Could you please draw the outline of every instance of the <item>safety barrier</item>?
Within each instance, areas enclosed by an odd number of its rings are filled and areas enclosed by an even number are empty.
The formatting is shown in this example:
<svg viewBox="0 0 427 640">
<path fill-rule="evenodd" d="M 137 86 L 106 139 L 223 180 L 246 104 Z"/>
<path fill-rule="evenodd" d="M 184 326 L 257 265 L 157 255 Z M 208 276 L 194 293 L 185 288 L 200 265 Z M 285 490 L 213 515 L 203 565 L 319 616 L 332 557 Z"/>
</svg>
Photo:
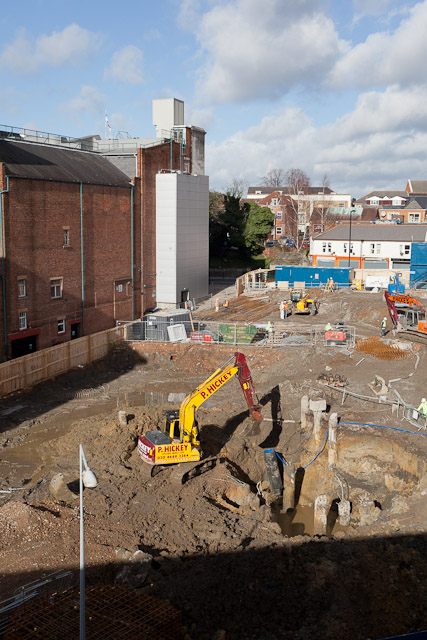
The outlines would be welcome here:
<svg viewBox="0 0 427 640">
<path fill-rule="evenodd" d="M 302 325 L 284 321 L 279 324 L 270 325 L 265 323 L 250 324 L 244 323 L 202 321 L 188 321 L 175 324 L 157 323 L 143 319 L 139 321 L 127 324 L 124 328 L 125 334 L 124 339 L 129 342 L 184 342 L 210 344 L 224 344 L 281 347 L 279 346 L 325 346 L 354 348 L 356 333 L 355 327 L 347 325 L 340 325 L 326 331 L 324 325 Z"/>
</svg>

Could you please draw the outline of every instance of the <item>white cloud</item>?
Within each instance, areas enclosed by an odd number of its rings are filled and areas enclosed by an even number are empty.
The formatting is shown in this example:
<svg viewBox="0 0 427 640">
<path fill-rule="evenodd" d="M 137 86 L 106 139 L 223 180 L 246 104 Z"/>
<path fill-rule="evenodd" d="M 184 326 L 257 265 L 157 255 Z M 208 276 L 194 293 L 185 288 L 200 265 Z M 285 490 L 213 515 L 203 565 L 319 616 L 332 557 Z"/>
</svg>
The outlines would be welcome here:
<svg viewBox="0 0 427 640">
<path fill-rule="evenodd" d="M 42 35 L 33 43 L 25 30 L 19 30 L 12 44 L 4 46 L 3 50 L 0 54 L 0 66 L 4 66 L 20 73 L 33 73 L 43 66 L 51 66 L 56 67 L 68 64 L 74 65 L 98 50 L 102 39 L 100 35 L 83 28 L 76 24 L 71 24 L 59 32 L 54 32 L 50 35 Z"/>
<path fill-rule="evenodd" d="M 177 20 L 178 24 L 182 29 L 186 30 L 190 30 L 194 29 L 197 25 L 200 19 L 201 7 L 201 0 L 181 0 Z"/>
<path fill-rule="evenodd" d="M 332 189 L 359 197 L 375 188 L 403 189 L 409 177 L 420 179 L 426 176 L 427 156 L 427 113 L 424 106 L 427 102 L 427 85 L 415 88 L 403 90 L 393 87 L 383 93 L 371 92 L 360 96 L 353 111 L 325 126 L 316 128 L 302 110 L 290 107 L 278 111 L 263 119 L 258 125 L 239 132 L 218 144 L 208 144 L 206 153 L 207 173 L 211 177 L 211 188 L 220 188 L 234 178 L 245 179 L 255 186 L 269 169 L 280 167 L 286 170 L 295 166 L 304 170 L 311 176 L 313 186 L 320 184 L 326 172 Z"/>
<path fill-rule="evenodd" d="M 86 112 L 95 113 L 104 112 L 106 101 L 106 97 L 95 88 L 91 86 L 85 85 L 81 88 L 80 94 L 67 103 L 64 108 L 74 112 Z"/>
<path fill-rule="evenodd" d="M 345 50 L 345 45 L 339 38 L 332 21 L 319 10 L 320 3 L 313 0 L 290 0 L 285 3 L 281 0 L 264 0 L 261 7 L 259 0 L 234 0 L 223 5 L 216 6 L 204 14 L 195 33 L 206 58 L 204 66 L 198 72 L 198 95 L 202 102 L 217 103 L 228 101 L 240 102 L 262 97 L 272 99 L 282 96 L 291 88 L 313 82 L 318 83 L 334 64 L 337 55 Z"/>
<path fill-rule="evenodd" d="M 190 125 L 199 127 L 204 129 L 207 131 L 212 128 L 212 126 L 215 120 L 215 117 L 212 109 L 194 109 L 186 105 L 185 106 L 185 122 Z"/>
<path fill-rule="evenodd" d="M 110 65 L 105 71 L 105 75 L 121 82 L 135 85 L 143 82 L 142 66 L 143 64 L 143 52 L 137 47 L 133 45 L 128 45 L 117 51 L 113 54 Z"/>
<path fill-rule="evenodd" d="M 358 18 L 368 15 L 378 15 L 384 13 L 391 5 L 395 3 L 395 0 L 353 0 L 354 11 Z"/>
<path fill-rule="evenodd" d="M 397 29 L 393 33 L 387 32 L 380 32 L 369 35 L 366 41 L 348 50 L 346 54 L 337 61 L 328 78 L 328 84 L 333 88 L 355 87 L 365 88 L 399 83 L 401 85 L 419 84 L 427 81 L 427 67 L 425 63 L 427 56 L 427 2 L 421 2 L 414 6 L 410 11 L 409 17 L 403 20 Z"/>
</svg>

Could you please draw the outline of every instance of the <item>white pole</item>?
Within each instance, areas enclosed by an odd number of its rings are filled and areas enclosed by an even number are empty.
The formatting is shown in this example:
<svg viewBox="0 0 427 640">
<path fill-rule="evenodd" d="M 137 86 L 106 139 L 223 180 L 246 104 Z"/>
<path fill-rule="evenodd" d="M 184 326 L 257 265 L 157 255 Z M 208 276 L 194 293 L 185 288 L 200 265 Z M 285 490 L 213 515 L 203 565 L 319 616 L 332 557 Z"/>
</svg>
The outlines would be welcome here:
<svg viewBox="0 0 427 640">
<path fill-rule="evenodd" d="M 83 461 L 84 453 L 81 443 L 79 446 L 79 465 L 80 469 L 79 480 L 80 508 L 80 640 L 85 640 L 86 635 L 85 622 L 85 580 L 84 557 L 84 538 L 83 515 Z"/>
</svg>

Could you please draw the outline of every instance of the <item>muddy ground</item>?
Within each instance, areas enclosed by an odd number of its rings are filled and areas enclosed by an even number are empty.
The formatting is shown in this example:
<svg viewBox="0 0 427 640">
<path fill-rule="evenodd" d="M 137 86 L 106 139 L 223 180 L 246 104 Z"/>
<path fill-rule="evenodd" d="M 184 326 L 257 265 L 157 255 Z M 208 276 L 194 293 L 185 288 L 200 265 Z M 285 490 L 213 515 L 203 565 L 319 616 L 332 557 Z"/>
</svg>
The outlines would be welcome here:
<svg viewBox="0 0 427 640">
<path fill-rule="evenodd" d="M 168 601 L 182 612 L 183 636 L 190 640 L 313 639 L 371 640 L 427 628 L 427 547 L 426 430 L 408 423 L 387 404 L 376 402 L 380 376 L 387 383 L 386 400 L 395 400 L 395 389 L 407 403 L 417 406 L 426 391 L 427 365 L 424 346 L 399 342 L 403 358 L 386 361 L 354 349 L 303 346 L 281 348 L 243 347 L 263 409 L 264 422 L 252 423 L 237 380 L 228 382 L 198 410 L 203 453 L 217 462 L 211 470 L 182 484 L 179 468 L 170 467 L 151 477 L 151 468 L 137 456 L 137 438 L 145 429 L 162 428 L 164 410 L 178 407 L 182 399 L 234 353 L 234 346 L 144 344 L 136 352 L 125 346 L 90 368 L 75 371 L 32 389 L 0 400 L 1 435 L 0 554 L 0 597 L 7 598 L 16 588 L 60 568 L 79 567 L 78 444 L 82 443 L 89 464 L 98 477 L 98 488 L 84 492 L 87 583 L 121 583 Z M 378 335 L 385 307 L 381 293 L 340 292 L 321 297 L 319 316 L 298 318 L 302 324 L 342 320 L 355 326 L 358 339 Z M 327 444 L 320 453 L 310 425 L 304 430 L 300 423 L 301 396 L 324 397 L 328 405 L 322 424 L 322 437 L 326 435 L 330 413 L 339 415 L 337 464 L 329 469 Z M 305 469 L 297 474 L 297 509 L 283 516 L 280 497 L 273 495 L 265 469 L 264 449 L 274 448 L 286 464 Z M 327 495 L 329 509 L 327 530 L 314 536 L 312 504 L 319 494 Z M 338 503 L 346 498 L 351 502 L 351 526 L 337 526 Z M 278 292 L 271 292 L 264 319 L 278 322 Z M 66 483 L 53 493 L 49 483 L 60 472 Z M 285 502 L 290 500 L 292 489 L 285 468 Z M 127 426 L 119 425 L 118 411 L 127 411 Z M 231 303 L 229 318 L 238 318 L 237 302 Z M 343 389 L 371 398 L 360 399 L 343 393 Z M 385 340 L 398 344 L 390 331 Z"/>
</svg>

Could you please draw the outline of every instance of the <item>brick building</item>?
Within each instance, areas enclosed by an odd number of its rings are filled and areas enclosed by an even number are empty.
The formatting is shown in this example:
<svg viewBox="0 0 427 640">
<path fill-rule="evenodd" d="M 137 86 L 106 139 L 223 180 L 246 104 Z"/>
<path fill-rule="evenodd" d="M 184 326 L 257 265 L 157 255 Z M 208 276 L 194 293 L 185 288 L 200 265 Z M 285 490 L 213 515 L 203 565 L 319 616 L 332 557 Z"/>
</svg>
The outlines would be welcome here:
<svg viewBox="0 0 427 640">
<path fill-rule="evenodd" d="M 35 135 L 0 132 L 0 232 L 1 278 L 0 301 L 0 361 L 112 327 L 117 321 L 138 318 L 148 309 L 156 306 L 156 248 L 162 240 L 165 229 L 156 229 L 156 175 L 160 172 L 191 173 L 193 161 L 199 172 L 204 170 L 204 131 L 196 128 L 182 126 L 178 135 L 176 129 L 157 138 L 124 145 L 115 140 L 113 152 L 108 147 L 109 141 L 101 141 L 97 135 L 74 141 L 57 135 L 49 139 Z M 206 277 L 198 291 L 186 289 L 191 297 L 207 294 L 207 265 Z M 208 220 L 208 193 L 205 210 L 199 213 Z M 191 259 L 186 270 L 191 271 Z"/>
<path fill-rule="evenodd" d="M 133 221 L 139 217 L 138 198 L 133 197 L 134 187 L 126 175 L 97 154 L 20 141 L 0 139 L 1 199 L 2 308 L 2 357 L 14 357 L 113 326 L 117 319 L 129 318 L 140 310 L 140 277 L 132 272 L 131 255 L 139 252 Z"/>
</svg>

